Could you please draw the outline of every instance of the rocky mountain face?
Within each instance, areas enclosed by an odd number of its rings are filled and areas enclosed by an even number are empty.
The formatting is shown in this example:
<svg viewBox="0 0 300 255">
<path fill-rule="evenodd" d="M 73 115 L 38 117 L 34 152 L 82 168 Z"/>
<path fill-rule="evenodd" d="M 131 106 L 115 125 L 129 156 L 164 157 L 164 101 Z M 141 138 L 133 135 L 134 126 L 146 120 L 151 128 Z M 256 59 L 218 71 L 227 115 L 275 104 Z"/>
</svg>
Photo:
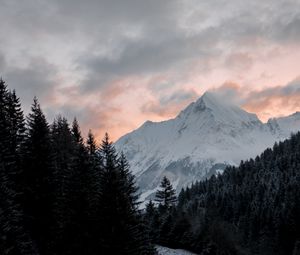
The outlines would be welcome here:
<svg viewBox="0 0 300 255">
<path fill-rule="evenodd" d="M 283 140 L 289 137 L 291 133 L 300 130 L 300 113 L 296 113 L 287 117 L 273 118 L 266 123 L 262 123 L 255 114 L 249 113 L 234 105 L 222 102 L 221 98 L 210 92 L 206 92 L 204 95 L 184 109 L 176 118 L 161 122 L 146 121 L 141 127 L 122 137 L 115 143 L 116 149 L 124 152 L 136 177 L 142 193 L 141 200 L 149 198 L 156 190 L 163 176 L 166 175 L 172 182 L 178 192 L 182 187 L 222 171 L 228 164 L 238 165 L 240 161 L 254 157 L 268 147 L 272 146 L 275 141 Z"/>
</svg>

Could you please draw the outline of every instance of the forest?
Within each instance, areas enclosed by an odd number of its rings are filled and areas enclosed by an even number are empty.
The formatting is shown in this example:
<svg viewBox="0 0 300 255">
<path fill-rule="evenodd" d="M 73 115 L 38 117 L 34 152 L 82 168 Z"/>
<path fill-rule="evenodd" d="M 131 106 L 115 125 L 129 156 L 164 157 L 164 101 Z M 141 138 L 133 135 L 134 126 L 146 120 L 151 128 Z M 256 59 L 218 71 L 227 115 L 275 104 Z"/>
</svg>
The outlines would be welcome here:
<svg viewBox="0 0 300 255">
<path fill-rule="evenodd" d="M 6 255 L 95 254 L 136 254 L 147 255 L 156 254 L 155 245 L 185 249 L 204 255 L 259 254 L 300 255 L 300 133 L 293 134 L 290 139 L 275 144 L 273 148 L 265 150 L 260 156 L 241 163 L 238 167 L 229 166 L 223 173 L 203 181 L 197 181 L 190 187 L 183 188 L 177 198 L 176 193 L 167 177 L 163 178 L 154 200 L 147 203 L 145 211 L 140 208 L 139 191 L 125 156 L 117 153 L 107 133 L 98 147 L 91 130 L 87 136 L 87 140 L 83 138 L 76 118 L 70 125 L 65 117 L 57 116 L 53 123 L 49 124 L 37 99 L 33 100 L 30 113 L 25 119 L 18 96 L 15 91 L 10 91 L 1 78 L 0 83 L 0 254 Z"/>
<path fill-rule="evenodd" d="M 226 167 L 224 174 L 214 175 L 208 180 L 195 182 L 192 186 L 181 190 L 176 203 L 172 190 L 172 185 L 167 181 L 163 181 L 161 185 L 166 192 L 161 200 L 160 192 L 157 195 L 159 206 L 152 202 L 148 203 L 145 214 L 146 221 L 150 227 L 150 236 L 155 243 L 174 248 L 184 248 L 203 255 L 211 254 L 224 255 L 252 254 L 269 255 L 273 254 L 284 255 L 300 255 L 300 133 L 292 135 L 290 139 L 283 142 L 275 143 L 273 149 L 268 149 L 254 159 L 243 162 L 237 167 Z"/>
<path fill-rule="evenodd" d="M 14 91 L 9 91 L 4 81 L 0 80 L 0 86 L 0 254 L 24 255 L 45 254 L 155 254 L 155 249 L 151 242 L 145 225 L 138 207 L 138 189 L 135 184 L 134 176 L 130 172 L 127 161 L 123 155 L 118 155 L 109 139 L 108 135 L 105 136 L 99 148 L 91 131 L 86 141 L 82 137 L 78 123 L 75 118 L 71 126 L 65 118 L 58 116 L 50 126 L 36 98 L 25 121 L 19 99 Z"/>
</svg>

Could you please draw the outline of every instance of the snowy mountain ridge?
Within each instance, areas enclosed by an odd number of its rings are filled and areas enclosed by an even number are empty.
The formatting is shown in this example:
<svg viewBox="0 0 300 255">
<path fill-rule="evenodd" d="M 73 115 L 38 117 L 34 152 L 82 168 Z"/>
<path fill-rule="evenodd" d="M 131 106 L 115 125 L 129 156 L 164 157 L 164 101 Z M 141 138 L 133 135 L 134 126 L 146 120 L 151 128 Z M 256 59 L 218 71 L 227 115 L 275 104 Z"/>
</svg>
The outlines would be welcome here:
<svg viewBox="0 0 300 255">
<path fill-rule="evenodd" d="M 283 140 L 289 137 L 290 133 L 300 130 L 300 113 L 296 113 L 287 117 L 273 118 L 266 123 L 262 123 L 255 114 L 249 113 L 235 105 L 223 102 L 219 96 L 207 91 L 195 102 L 186 107 L 176 118 L 161 122 L 146 121 L 141 127 L 122 137 L 115 143 L 116 149 L 124 152 L 136 177 L 144 198 L 150 197 L 164 175 L 171 179 L 178 191 L 184 186 L 189 185 L 196 180 L 200 180 L 221 171 L 229 164 L 237 165 L 241 160 L 256 156 L 268 147 L 272 146 L 275 141 Z"/>
</svg>

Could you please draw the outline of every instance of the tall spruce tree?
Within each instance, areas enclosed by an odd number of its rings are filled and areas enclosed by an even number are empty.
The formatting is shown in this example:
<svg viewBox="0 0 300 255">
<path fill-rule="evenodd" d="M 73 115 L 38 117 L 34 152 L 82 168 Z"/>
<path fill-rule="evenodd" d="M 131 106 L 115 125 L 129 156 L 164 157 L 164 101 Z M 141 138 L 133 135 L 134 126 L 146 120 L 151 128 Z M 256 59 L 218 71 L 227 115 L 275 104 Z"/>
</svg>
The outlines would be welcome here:
<svg viewBox="0 0 300 255">
<path fill-rule="evenodd" d="M 162 180 L 160 185 L 159 190 L 157 190 L 155 197 L 155 201 L 159 203 L 163 206 L 167 208 L 171 208 L 170 207 L 175 205 L 176 201 L 177 201 L 176 192 L 173 188 L 172 185 L 169 180 L 165 175 Z"/>
<path fill-rule="evenodd" d="M 101 237 L 103 233 L 102 223 L 100 215 L 101 215 L 102 206 L 100 201 L 101 193 L 101 179 L 102 159 L 100 154 L 99 154 L 94 135 L 90 129 L 88 135 L 86 142 L 86 147 L 88 163 L 88 167 L 86 169 L 86 196 L 85 194 L 87 205 L 87 229 L 85 237 L 87 241 L 87 254 L 99 254 L 99 251 L 101 251 Z"/>
<path fill-rule="evenodd" d="M 0 254 L 38 254 L 34 243 L 30 237 L 23 224 L 23 216 L 24 212 L 20 203 L 20 196 L 21 192 L 19 183 L 21 171 L 20 162 L 20 156 L 21 154 L 19 149 L 22 142 L 24 131 L 24 123 L 23 114 L 20 108 L 19 100 L 14 92 L 10 92 L 8 91 L 4 81 L 0 78 L 0 184 Z"/>
<path fill-rule="evenodd" d="M 73 135 L 70 129 L 68 122 L 65 118 L 58 116 L 51 127 L 51 133 L 53 153 L 53 161 L 54 165 L 52 177 L 53 183 L 54 195 L 53 200 L 54 204 L 53 211 L 54 224 L 53 224 L 55 235 L 53 238 L 55 240 L 54 249 L 57 254 L 74 254 L 78 244 L 78 237 L 81 233 L 77 233 L 77 224 L 76 224 L 78 208 L 77 203 L 78 196 L 76 188 L 79 186 L 79 178 L 77 170 L 76 146 Z"/>
<path fill-rule="evenodd" d="M 37 98 L 34 98 L 30 113 L 27 118 L 27 127 L 25 139 L 22 149 L 22 166 L 24 171 L 22 176 L 23 182 L 23 204 L 25 215 L 25 226 L 30 232 L 32 236 L 37 243 L 38 248 L 41 253 L 46 252 L 50 236 L 49 238 L 51 215 L 52 209 L 50 200 L 51 188 L 52 154 L 51 150 L 50 131 L 49 126 L 38 102 Z"/>
<path fill-rule="evenodd" d="M 77 119 L 75 118 L 73 121 L 71 131 L 73 139 L 74 147 L 74 159 L 73 178 L 71 187 L 72 191 L 72 195 L 71 199 L 72 207 L 74 211 L 73 223 L 73 232 L 77 234 L 73 235 L 72 246 L 73 254 L 84 254 L 89 249 L 85 248 L 91 246 L 89 240 L 91 239 L 90 234 L 90 228 L 89 224 L 90 220 L 89 215 L 88 196 L 91 186 L 89 185 L 88 176 L 90 172 L 88 161 L 88 150 L 86 149 Z"/>
<path fill-rule="evenodd" d="M 151 254 L 154 250 L 151 251 L 151 247 L 146 247 L 144 243 L 150 244 L 145 241 L 145 234 L 144 229 L 141 223 L 137 207 L 137 190 L 134 183 L 134 179 L 128 169 L 128 166 L 123 155 L 120 160 L 119 160 L 115 150 L 106 133 L 100 148 L 100 152 L 103 162 L 103 166 L 101 170 L 101 195 L 100 200 L 102 208 L 100 216 L 102 223 L 101 247 L 104 254 Z"/>
</svg>

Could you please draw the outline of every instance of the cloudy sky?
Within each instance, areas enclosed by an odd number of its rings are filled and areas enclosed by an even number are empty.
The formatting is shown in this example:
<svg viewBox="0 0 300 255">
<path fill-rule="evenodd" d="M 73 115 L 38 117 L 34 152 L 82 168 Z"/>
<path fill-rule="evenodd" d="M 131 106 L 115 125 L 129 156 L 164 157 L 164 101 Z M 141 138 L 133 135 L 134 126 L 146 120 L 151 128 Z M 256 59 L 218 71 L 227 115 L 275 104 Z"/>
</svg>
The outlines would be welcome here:
<svg viewBox="0 0 300 255">
<path fill-rule="evenodd" d="M 173 117 L 185 106 L 199 97 L 204 91 L 211 89 L 219 92 L 228 100 L 234 100 L 245 109 L 256 113 L 264 121 L 271 117 L 289 114 L 300 109 L 300 0 L 180 0 L 30 0 L 0 0 L 0 74 L 10 87 L 16 89 L 27 112 L 34 96 L 37 96 L 50 122 L 56 114 L 62 114 L 71 119 L 76 115 L 85 133 L 89 127 L 100 137 L 107 130 L 115 140 L 123 134 L 138 127 L 147 119 L 158 121 Z"/>
</svg>

